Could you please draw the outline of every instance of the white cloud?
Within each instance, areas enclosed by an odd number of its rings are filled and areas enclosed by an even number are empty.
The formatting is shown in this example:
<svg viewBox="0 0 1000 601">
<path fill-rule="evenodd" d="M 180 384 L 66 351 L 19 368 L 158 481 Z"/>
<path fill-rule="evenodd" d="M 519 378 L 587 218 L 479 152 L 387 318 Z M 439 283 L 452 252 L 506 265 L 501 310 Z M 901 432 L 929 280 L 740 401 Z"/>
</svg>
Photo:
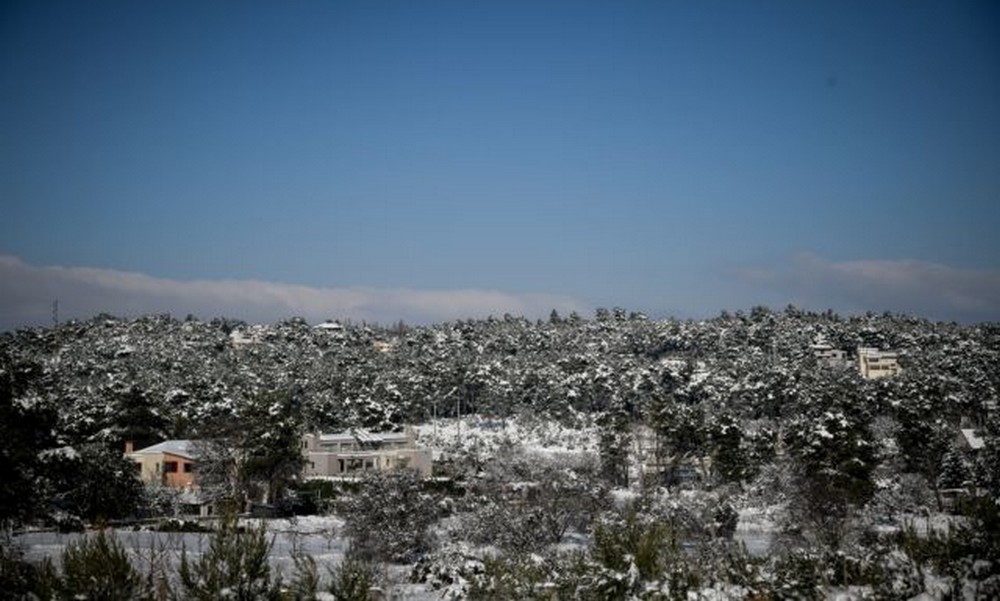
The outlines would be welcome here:
<svg viewBox="0 0 1000 601">
<path fill-rule="evenodd" d="M 902 312 L 935 319 L 971 322 L 1000 320 L 1000 271 L 971 269 L 924 261 L 872 259 L 836 262 L 808 253 L 801 253 L 793 257 L 787 266 L 774 270 L 753 268 L 741 272 L 741 280 L 786 296 L 789 302 L 799 306 L 819 309 L 830 308 L 845 312 L 884 311 Z"/>
<path fill-rule="evenodd" d="M 411 323 L 424 323 L 463 318 L 505 314 L 544 317 L 554 308 L 562 313 L 587 311 L 584 305 L 571 297 L 547 294 L 516 294 L 490 290 L 467 289 L 443 290 L 381 289 L 365 287 L 322 288 L 248 280 L 177 280 L 152 277 L 144 274 L 86 267 L 40 267 L 29 265 L 15 257 L 0 254 L 0 330 L 27 325 L 51 324 L 51 304 L 58 298 L 60 318 L 86 318 L 102 312 L 124 316 L 135 316 L 152 313 L 168 313 L 182 317 L 190 313 L 206 318 L 225 316 L 256 322 L 271 322 L 293 316 L 301 316 L 314 323 L 330 318 L 362 320 L 390 323 L 402 319 Z"/>
</svg>

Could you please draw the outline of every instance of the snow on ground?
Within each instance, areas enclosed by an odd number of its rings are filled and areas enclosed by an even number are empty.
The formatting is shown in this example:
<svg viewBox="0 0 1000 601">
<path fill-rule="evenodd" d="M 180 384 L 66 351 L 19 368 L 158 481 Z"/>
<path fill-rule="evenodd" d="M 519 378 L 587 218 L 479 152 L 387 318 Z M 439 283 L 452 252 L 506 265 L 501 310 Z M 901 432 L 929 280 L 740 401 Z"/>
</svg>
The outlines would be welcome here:
<svg viewBox="0 0 1000 601">
<path fill-rule="evenodd" d="M 264 520 L 273 541 L 270 557 L 272 566 L 287 575 L 291 573 L 293 553 L 301 552 L 312 556 L 321 567 L 325 565 L 334 566 L 342 560 L 350 542 L 340 535 L 343 524 L 342 519 L 332 516 L 309 516 L 295 519 Z M 210 545 L 210 533 L 192 532 L 161 532 L 150 530 L 116 529 L 110 528 L 106 530 L 118 539 L 140 568 L 154 558 L 167 558 L 176 568 L 183 552 L 190 558 L 198 558 Z M 62 533 L 51 531 L 32 531 L 18 535 L 16 539 L 24 548 L 26 560 L 37 561 L 48 558 L 58 561 L 65 547 L 89 534 L 83 533 Z M 261 520 L 245 520 L 240 523 L 251 527 L 259 524 Z"/>
<path fill-rule="evenodd" d="M 266 524 L 269 531 L 275 533 L 295 533 L 300 535 L 317 534 L 326 534 L 332 536 L 340 532 L 344 526 L 344 520 L 334 515 L 310 515 L 287 518 L 265 519 L 246 519 L 241 522 L 250 525 Z"/>
<path fill-rule="evenodd" d="M 335 516 L 303 516 L 289 519 L 241 519 L 241 525 L 253 527 L 264 523 L 273 540 L 270 558 L 271 567 L 287 581 L 291 578 L 294 568 L 293 557 L 294 553 L 304 553 L 313 557 L 316 562 L 322 584 L 329 580 L 328 570 L 336 567 L 344 558 L 349 546 L 349 540 L 342 535 L 344 520 Z M 185 532 L 159 532 L 150 530 L 108 529 L 123 545 L 138 570 L 145 575 L 154 566 L 170 565 L 174 571 L 179 567 L 182 553 L 186 552 L 189 559 L 197 559 L 208 547 L 210 543 L 209 533 Z M 91 533 L 62 533 L 51 531 L 30 531 L 17 536 L 16 540 L 25 551 L 25 559 L 34 562 L 49 558 L 58 566 L 62 553 L 66 546 Z M 441 599 L 441 592 L 430 590 L 425 584 L 414 584 L 407 582 L 411 565 L 387 565 L 384 572 L 385 588 L 397 601 L 428 601 Z"/>
<path fill-rule="evenodd" d="M 779 529 L 774 515 L 782 509 L 777 506 L 764 507 L 752 506 L 742 508 L 738 510 L 739 517 L 733 539 L 742 542 L 750 554 L 759 557 L 766 556 L 769 552 L 774 538 Z"/>
</svg>

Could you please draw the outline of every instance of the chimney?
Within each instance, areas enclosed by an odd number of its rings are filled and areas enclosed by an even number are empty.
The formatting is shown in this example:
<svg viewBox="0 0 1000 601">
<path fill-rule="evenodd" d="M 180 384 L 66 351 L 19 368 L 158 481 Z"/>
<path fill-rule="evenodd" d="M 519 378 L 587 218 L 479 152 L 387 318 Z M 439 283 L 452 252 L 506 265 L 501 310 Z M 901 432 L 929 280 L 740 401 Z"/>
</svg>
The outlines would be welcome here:
<svg viewBox="0 0 1000 601">
<path fill-rule="evenodd" d="M 129 454 L 133 453 L 134 449 L 134 442 L 131 440 L 126 440 L 125 443 L 125 454 Z"/>
</svg>

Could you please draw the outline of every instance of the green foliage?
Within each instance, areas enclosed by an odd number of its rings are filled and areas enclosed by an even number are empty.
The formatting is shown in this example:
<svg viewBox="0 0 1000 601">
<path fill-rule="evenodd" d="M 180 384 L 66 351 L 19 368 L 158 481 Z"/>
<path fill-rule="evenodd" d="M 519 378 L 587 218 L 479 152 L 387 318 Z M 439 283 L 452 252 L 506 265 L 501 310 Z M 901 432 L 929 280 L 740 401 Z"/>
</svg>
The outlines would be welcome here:
<svg viewBox="0 0 1000 601">
<path fill-rule="evenodd" d="M 580 462 L 574 465 L 551 463 L 537 457 L 530 457 L 514 452 L 507 452 L 487 464 L 472 491 L 475 501 L 474 515 L 469 520 L 468 539 L 481 544 L 492 545 L 509 552 L 524 553 L 537 551 L 548 545 L 560 542 L 568 529 L 586 533 L 596 515 L 610 506 L 606 488 L 600 480 L 596 466 L 588 462 Z"/>
<path fill-rule="evenodd" d="M 713 469 L 722 482 L 739 482 L 749 475 L 748 454 L 743 442 L 743 432 L 736 419 L 730 414 L 723 414 L 715 417 L 709 429 L 708 437 L 709 447 L 711 451 Z"/>
<path fill-rule="evenodd" d="M 824 598 L 822 592 L 823 568 L 820 556 L 808 552 L 800 551 L 777 557 L 773 563 L 772 589 L 775 597 L 779 599 L 816 600 Z"/>
<path fill-rule="evenodd" d="M 111 414 L 114 418 L 114 425 L 118 435 L 114 441 L 117 444 L 132 441 L 136 449 L 140 449 L 167 438 L 166 434 L 167 420 L 158 410 L 146 391 L 142 389 L 134 382 L 130 385 L 126 386 L 121 390 L 114 391 L 110 404 L 112 408 Z"/>
<path fill-rule="evenodd" d="M 44 457 L 40 457 L 39 452 L 55 447 L 57 443 L 56 430 L 58 416 L 54 407 L 37 399 L 27 399 L 20 396 L 27 385 L 23 372 L 26 368 L 4 361 L 0 366 L 0 522 L 21 523 L 29 520 L 38 515 L 43 508 L 47 494 Z"/>
<path fill-rule="evenodd" d="M 630 415 L 622 403 L 614 403 L 611 409 L 600 417 L 600 428 L 599 453 L 602 475 L 611 486 L 627 487 L 629 482 L 628 466 L 629 462 L 629 450 L 632 440 Z"/>
<path fill-rule="evenodd" d="M 960 505 L 962 516 L 945 531 L 931 530 L 925 533 L 909 528 L 901 530 L 896 536 L 895 545 L 919 565 L 929 565 L 937 574 L 949 576 L 959 581 L 984 581 L 1000 594 L 1000 511 L 995 500 L 986 496 L 966 498 Z"/>
<path fill-rule="evenodd" d="M 330 571 L 331 580 L 329 590 L 336 601 L 367 601 L 371 600 L 370 591 L 378 582 L 378 571 L 374 564 L 353 558 L 347 558 L 335 568 Z"/>
<path fill-rule="evenodd" d="M 113 451 L 99 444 L 67 445 L 57 437 L 58 415 L 54 406 L 37 398 L 15 398 L 15 391 L 25 387 L 15 376 L 19 369 L 9 366 L 0 371 L 0 522 L 23 523 L 56 509 L 93 521 L 126 517 L 134 512 L 143 499 L 142 485 L 134 476 L 134 464 L 124 458 L 119 451 Z"/>
<path fill-rule="evenodd" d="M 62 554 L 62 576 L 58 582 L 58 588 L 65 599 L 88 599 L 114 601 L 128 601 L 148 596 L 142 577 L 132 565 L 123 546 L 112 536 L 102 530 L 95 534 L 85 536 L 78 541 L 69 545 Z"/>
<path fill-rule="evenodd" d="M 294 567 L 292 579 L 284 593 L 283 597 L 299 600 L 308 600 L 315 599 L 319 586 L 319 575 L 315 558 L 295 550 L 292 555 Z"/>
<path fill-rule="evenodd" d="M 346 522 L 345 531 L 352 541 L 351 553 L 357 558 L 368 561 L 393 561 L 407 563 L 428 550 L 431 545 L 428 529 L 438 516 L 436 500 L 433 496 L 422 491 L 419 475 L 409 470 L 398 470 L 390 473 L 369 472 L 362 478 L 359 492 L 340 501 L 339 509 Z"/>
<path fill-rule="evenodd" d="M 250 500 L 279 504 L 285 500 L 287 490 L 299 480 L 305 460 L 301 451 L 302 419 L 299 394 L 290 392 L 258 393 L 241 405 L 236 415 L 228 414 L 217 416 L 203 426 L 202 439 L 199 450 L 199 485 L 211 495 L 241 508 Z"/>
<path fill-rule="evenodd" d="M 828 410 L 813 418 L 803 418 L 792 425 L 787 436 L 787 441 L 791 451 L 795 476 L 795 494 L 790 508 L 793 519 L 811 541 L 831 550 L 837 550 L 845 539 L 855 514 L 872 496 L 875 490 L 872 475 L 877 463 L 876 455 L 861 417 L 855 413 L 839 410 Z"/>
<path fill-rule="evenodd" d="M 291 483 L 297 480 L 305 461 L 300 448 L 302 429 L 298 395 L 294 393 L 277 393 L 263 395 L 253 400 L 249 405 L 242 420 L 244 429 L 241 444 L 244 455 L 244 468 L 248 481 L 262 484 L 265 488 L 267 502 L 275 502 L 283 498 L 285 491 Z"/>
<path fill-rule="evenodd" d="M 57 505 L 62 509 L 86 519 L 92 523 L 132 516 L 145 501 L 145 489 L 135 474 L 135 463 L 125 457 L 119 452 L 97 444 L 80 446 L 77 459 L 63 462 L 60 469 L 65 470 L 60 476 L 63 492 L 59 495 Z"/>
<path fill-rule="evenodd" d="M 628 572 L 633 565 L 637 568 L 640 576 L 645 580 L 657 579 L 665 565 L 667 558 L 677 553 L 678 545 L 670 525 L 664 522 L 643 523 L 635 511 L 629 511 L 622 521 L 598 523 L 594 529 L 593 557 L 604 567 L 619 572 Z"/>
<path fill-rule="evenodd" d="M 550 562 L 536 555 L 515 554 L 484 558 L 482 572 L 471 575 L 466 598 L 475 601 L 500 601 L 512 599 L 537 600 L 558 598 L 553 581 L 558 575 L 554 569 L 554 562 Z"/>
<path fill-rule="evenodd" d="M 239 528 L 234 518 L 227 518 L 211 538 L 209 548 L 194 562 L 189 561 L 186 550 L 182 553 L 179 575 L 184 598 L 200 601 L 210 601 L 223 598 L 247 601 L 266 599 L 280 599 L 281 578 L 272 578 L 268 558 L 273 540 L 268 538 L 265 527 L 261 526 L 244 530 Z"/>
<path fill-rule="evenodd" d="M 37 565 L 25 561 L 22 549 L 4 533 L 0 537 L 0 589 L 7 598 L 16 600 L 41 599 L 49 599 L 55 596 L 58 583 L 58 577 L 51 563 L 48 559 Z"/>
</svg>

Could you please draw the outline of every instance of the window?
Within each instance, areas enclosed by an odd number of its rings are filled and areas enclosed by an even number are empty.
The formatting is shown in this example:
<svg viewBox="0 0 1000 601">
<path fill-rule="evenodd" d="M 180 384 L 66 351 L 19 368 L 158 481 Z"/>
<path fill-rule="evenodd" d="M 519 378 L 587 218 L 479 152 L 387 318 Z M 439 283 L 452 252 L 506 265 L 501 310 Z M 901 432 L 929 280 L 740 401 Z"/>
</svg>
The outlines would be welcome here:
<svg viewBox="0 0 1000 601">
<path fill-rule="evenodd" d="M 189 462 L 183 464 L 183 469 L 184 473 L 192 473 L 195 471 L 194 468 L 194 464 Z"/>
<path fill-rule="evenodd" d="M 175 461 L 168 461 L 163 463 L 163 469 L 164 473 L 176 473 L 178 470 L 178 463 Z"/>
</svg>

